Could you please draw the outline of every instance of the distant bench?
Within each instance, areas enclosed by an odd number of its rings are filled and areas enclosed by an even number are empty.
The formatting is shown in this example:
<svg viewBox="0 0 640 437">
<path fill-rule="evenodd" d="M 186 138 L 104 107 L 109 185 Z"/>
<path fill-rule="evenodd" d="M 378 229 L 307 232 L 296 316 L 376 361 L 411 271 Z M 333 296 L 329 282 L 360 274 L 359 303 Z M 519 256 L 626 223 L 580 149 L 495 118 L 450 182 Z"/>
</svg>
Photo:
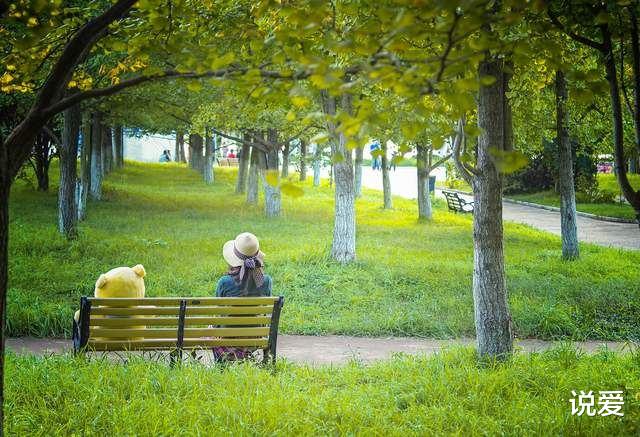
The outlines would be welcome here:
<svg viewBox="0 0 640 437">
<path fill-rule="evenodd" d="M 221 158 L 218 162 L 221 167 L 238 167 L 239 165 L 239 159 L 237 158 Z"/>
<path fill-rule="evenodd" d="M 474 207 L 474 201 L 467 201 L 460 197 L 458 193 L 443 190 L 442 192 L 446 199 L 449 210 L 455 212 L 469 213 L 473 213 Z"/>
<path fill-rule="evenodd" d="M 73 334 L 74 353 L 97 351 L 132 351 L 167 350 L 171 352 L 171 361 L 181 360 L 184 349 L 194 351 L 221 346 L 245 347 L 263 350 L 263 363 L 275 362 L 279 319 L 284 300 L 283 296 L 263 297 L 222 298 L 218 297 L 120 298 L 104 298 L 82 297 L 80 301 L 80 315 L 78 323 L 74 319 Z"/>
</svg>

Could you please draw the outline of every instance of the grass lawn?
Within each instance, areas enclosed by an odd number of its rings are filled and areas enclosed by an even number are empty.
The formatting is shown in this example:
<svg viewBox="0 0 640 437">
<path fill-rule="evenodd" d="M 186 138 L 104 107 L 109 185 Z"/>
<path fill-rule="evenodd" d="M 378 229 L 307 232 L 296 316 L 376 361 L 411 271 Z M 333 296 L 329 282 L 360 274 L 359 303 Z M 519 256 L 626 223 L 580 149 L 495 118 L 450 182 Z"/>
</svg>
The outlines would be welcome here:
<svg viewBox="0 0 640 437">
<path fill-rule="evenodd" d="M 71 317 L 82 294 L 91 294 L 98 275 L 116 266 L 145 264 L 147 295 L 211 295 L 217 278 L 226 270 L 220 251 L 224 242 L 243 230 L 253 231 L 261 240 L 269 272 L 274 278 L 275 293 L 286 296 L 281 325 L 285 333 L 424 336 L 442 338 L 474 335 L 471 277 L 473 265 L 471 217 L 447 213 L 442 202 L 436 199 L 435 220 L 428 224 L 417 223 L 417 206 L 411 201 L 396 197 L 394 210 L 382 211 L 382 193 L 366 190 L 357 204 L 358 230 L 358 262 L 342 267 L 328 258 L 332 233 L 333 193 L 327 185 L 315 190 L 308 181 L 303 198 L 283 197 L 283 217 L 274 220 L 263 217 L 261 210 L 247 207 L 242 196 L 233 195 L 235 172 L 230 169 L 216 169 L 216 185 L 206 186 L 197 173 L 177 164 L 137 164 L 128 162 L 125 169 L 111 174 L 104 183 L 105 200 L 88 204 L 88 215 L 78 240 L 69 244 L 57 232 L 57 177 L 53 177 L 51 193 L 39 193 L 19 182 L 14 186 L 11 203 L 8 323 L 10 335 L 60 336 L 70 334 Z M 510 303 L 516 331 L 520 337 L 619 339 L 640 338 L 640 253 L 583 245 L 579 262 L 562 262 L 559 238 L 522 225 L 506 224 L 505 231 L 506 269 Z"/>
<path fill-rule="evenodd" d="M 161 364 L 133 359 L 124 366 L 103 360 L 86 360 L 61 357 L 39 358 L 9 355 L 7 363 L 5 425 L 7 435 L 250 435 L 532 435 L 638 435 L 640 423 L 640 357 L 639 353 L 619 354 L 604 351 L 592 356 L 580 355 L 568 346 L 540 354 L 517 355 L 509 363 L 478 365 L 472 349 L 454 349 L 430 358 L 403 356 L 368 366 L 355 363 L 341 367 L 312 368 L 280 362 L 275 373 L 248 364 L 208 368 L 196 363 L 174 368 Z M 573 391 L 594 391 L 597 405 L 599 390 L 624 390 L 623 416 L 572 416 L 569 400 Z"/>
<path fill-rule="evenodd" d="M 630 219 L 635 219 L 635 212 L 629 204 L 625 203 L 577 203 L 576 207 L 578 211 L 584 212 L 597 215 Z M 560 201 L 558 195 L 554 190 L 535 193 L 511 195 L 506 197 L 529 202 L 558 207 L 560 206 Z M 617 198 L 621 193 L 614 174 L 598 174 L 599 189 L 613 193 Z M 631 174 L 629 176 L 632 186 L 636 187 L 640 187 L 640 175 Z"/>
</svg>

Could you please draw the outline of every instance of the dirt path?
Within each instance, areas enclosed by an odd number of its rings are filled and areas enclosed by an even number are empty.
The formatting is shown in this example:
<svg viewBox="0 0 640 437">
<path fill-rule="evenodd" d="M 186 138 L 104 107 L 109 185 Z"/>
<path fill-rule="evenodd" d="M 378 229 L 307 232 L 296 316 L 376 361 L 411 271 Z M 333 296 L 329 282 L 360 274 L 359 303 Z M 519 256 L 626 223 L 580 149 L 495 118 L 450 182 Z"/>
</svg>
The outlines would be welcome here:
<svg viewBox="0 0 640 437">
<path fill-rule="evenodd" d="M 389 358 L 395 353 L 424 354 L 429 355 L 434 354 L 446 347 L 458 345 L 471 345 L 475 341 L 469 338 L 452 340 L 445 340 L 423 339 L 403 337 L 383 338 L 377 338 L 342 336 L 331 335 L 323 336 L 279 335 L 278 340 L 278 356 L 283 357 L 293 362 L 315 365 L 324 365 L 329 364 L 340 365 L 352 360 L 368 363 L 377 360 Z M 71 348 L 71 340 L 25 337 L 7 339 L 7 345 L 8 349 L 17 353 L 43 355 L 70 352 Z M 627 348 L 626 343 L 619 342 L 587 341 L 573 344 L 587 353 L 593 352 L 603 347 L 616 351 L 621 351 Z M 526 352 L 531 352 L 545 350 L 559 343 L 532 339 L 518 340 L 515 347 Z"/>
</svg>

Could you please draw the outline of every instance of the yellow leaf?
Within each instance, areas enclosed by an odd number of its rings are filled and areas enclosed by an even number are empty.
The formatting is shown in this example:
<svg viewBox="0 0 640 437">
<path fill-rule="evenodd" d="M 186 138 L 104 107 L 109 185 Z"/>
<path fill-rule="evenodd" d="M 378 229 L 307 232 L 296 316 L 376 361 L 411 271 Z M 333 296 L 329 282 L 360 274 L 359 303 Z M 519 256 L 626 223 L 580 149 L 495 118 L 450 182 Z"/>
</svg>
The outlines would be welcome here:
<svg viewBox="0 0 640 437">
<path fill-rule="evenodd" d="M 292 122 L 296 119 L 296 115 L 293 111 L 289 111 L 286 115 L 285 119 L 290 122 Z"/>
<path fill-rule="evenodd" d="M 5 84 L 5 85 L 13 81 L 14 77 L 12 76 L 8 73 L 4 73 L 0 78 L 0 83 Z"/>
</svg>

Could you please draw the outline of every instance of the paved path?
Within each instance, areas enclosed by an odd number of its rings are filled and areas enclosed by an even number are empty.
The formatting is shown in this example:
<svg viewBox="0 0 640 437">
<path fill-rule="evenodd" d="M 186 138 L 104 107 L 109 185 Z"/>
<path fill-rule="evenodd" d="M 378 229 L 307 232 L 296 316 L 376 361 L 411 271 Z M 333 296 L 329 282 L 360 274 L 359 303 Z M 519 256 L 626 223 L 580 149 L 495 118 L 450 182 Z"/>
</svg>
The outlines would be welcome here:
<svg viewBox="0 0 640 437">
<path fill-rule="evenodd" d="M 278 335 L 278 356 L 283 357 L 293 362 L 314 365 L 322 365 L 331 364 L 340 365 L 352 360 L 368 363 L 378 360 L 389 358 L 395 353 L 400 353 L 432 355 L 446 347 L 452 346 L 473 344 L 474 340 L 469 338 L 450 340 L 438 340 L 401 337 L 387 338 L 372 338 L 330 335 L 323 336 Z M 69 352 L 71 347 L 71 340 L 25 337 L 7 339 L 7 348 L 15 352 L 42 355 Z M 616 351 L 623 351 L 628 349 L 625 343 L 594 341 L 577 342 L 573 344 L 589 354 L 603 347 Z M 553 342 L 532 339 L 518 340 L 516 346 L 527 352 L 541 351 L 558 344 Z M 205 361 L 209 361 L 211 357 L 205 355 Z"/>
<path fill-rule="evenodd" d="M 579 216 L 577 218 L 579 240 L 600 245 L 630 249 L 640 250 L 640 230 L 637 224 L 608 222 Z M 522 223 L 560 236 L 560 219 L 559 212 L 546 210 L 507 202 L 503 203 L 503 216 L 505 220 Z M 392 193 L 399 196 L 413 199 L 417 197 L 417 180 L 415 167 L 398 167 L 395 172 L 391 171 L 391 181 Z M 363 186 L 374 189 L 382 190 L 382 177 L 380 171 L 374 171 L 369 167 L 363 167 Z M 440 168 L 435 174 L 438 180 L 443 180 L 444 174 Z M 436 194 L 441 196 L 440 190 L 436 190 Z"/>
</svg>

